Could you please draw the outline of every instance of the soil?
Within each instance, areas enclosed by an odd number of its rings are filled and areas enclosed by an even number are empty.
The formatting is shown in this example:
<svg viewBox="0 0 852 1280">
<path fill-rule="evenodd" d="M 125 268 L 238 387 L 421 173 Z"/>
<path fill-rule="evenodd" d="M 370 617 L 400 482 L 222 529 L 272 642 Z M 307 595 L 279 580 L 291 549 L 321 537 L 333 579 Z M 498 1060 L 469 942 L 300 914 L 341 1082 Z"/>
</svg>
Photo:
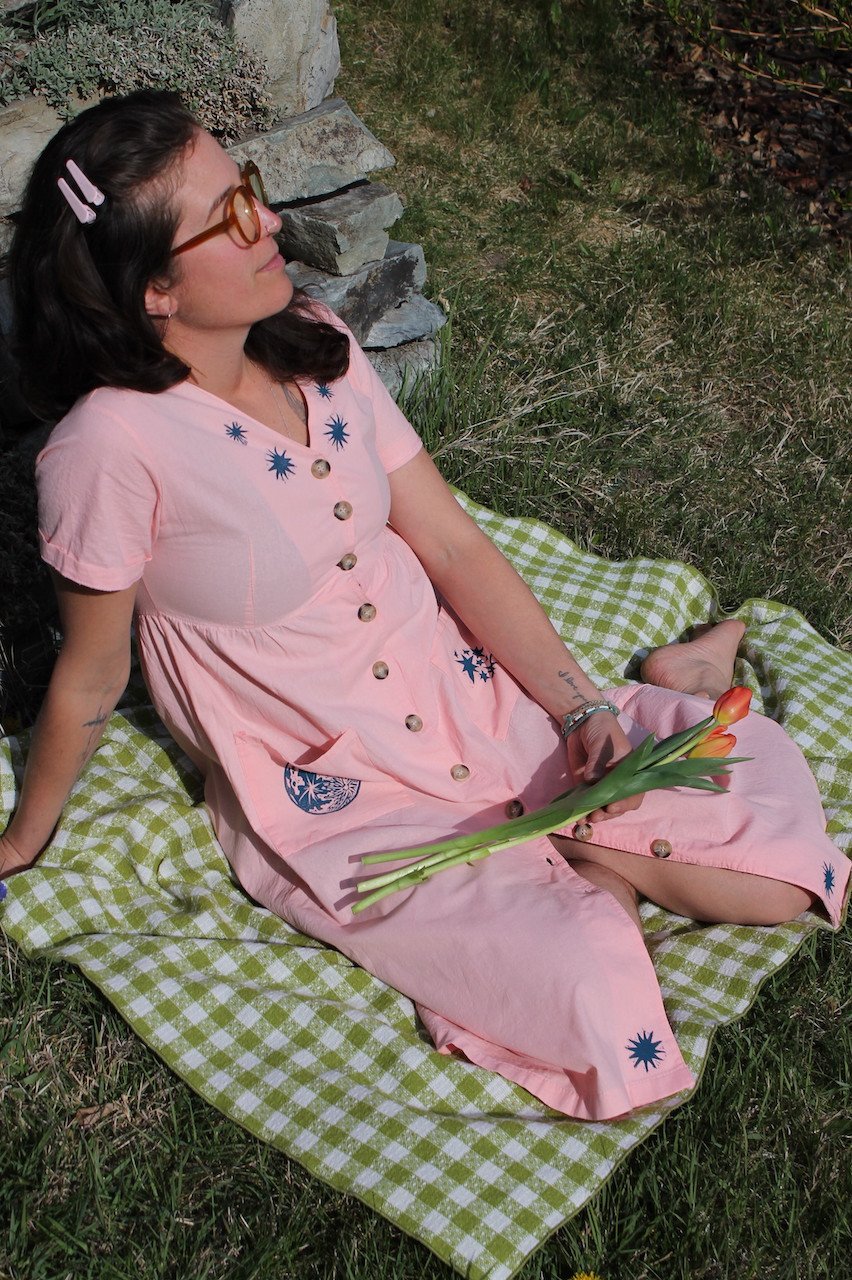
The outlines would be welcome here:
<svg viewBox="0 0 852 1280">
<path fill-rule="evenodd" d="M 839 247 L 852 241 L 852 29 L 846 5 L 810 3 L 764 0 L 715 4 L 713 21 L 691 31 L 673 23 L 661 4 L 646 0 L 636 14 L 636 22 L 652 66 L 677 83 L 687 98 L 693 101 L 718 153 L 732 153 L 768 174 L 791 194 L 805 220 L 819 226 Z M 845 9 L 847 18 L 836 16 Z"/>
</svg>

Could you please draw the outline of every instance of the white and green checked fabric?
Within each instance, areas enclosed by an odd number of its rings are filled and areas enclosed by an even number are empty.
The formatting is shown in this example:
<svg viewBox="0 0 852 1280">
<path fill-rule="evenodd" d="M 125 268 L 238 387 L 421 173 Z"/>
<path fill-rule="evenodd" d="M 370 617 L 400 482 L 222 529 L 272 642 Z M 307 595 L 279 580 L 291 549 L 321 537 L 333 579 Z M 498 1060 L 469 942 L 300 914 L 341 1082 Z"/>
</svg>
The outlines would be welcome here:
<svg viewBox="0 0 852 1280">
<path fill-rule="evenodd" d="M 201 805 L 199 779 L 148 708 L 118 713 L 72 797 L 54 842 L 36 868 L 10 880 L 2 927 L 29 953 L 45 953 L 77 963 L 149 1045 L 215 1107 L 337 1188 L 358 1197 L 427 1245 L 465 1276 L 507 1280 L 544 1239 L 588 1200 L 629 1150 L 651 1132 L 671 1108 L 669 1103 L 615 1123 L 580 1123 L 563 1118 L 498 1076 L 430 1050 L 407 999 L 249 901 L 234 884 Z M 702 576 L 684 565 L 640 560 L 614 564 L 584 553 L 552 530 L 535 522 L 506 519 L 469 504 L 476 517 L 522 571 L 594 678 L 621 683 L 644 652 L 714 614 L 715 598 Z M 738 614 L 748 625 L 748 657 L 739 675 L 803 747 L 819 780 L 835 839 L 847 846 L 852 838 L 852 658 L 830 647 L 791 608 L 752 600 Z M 775 928 L 685 927 L 683 920 L 648 907 L 643 914 L 669 1015 L 691 1070 L 700 1073 L 714 1028 L 745 1013 L 763 980 L 791 956 L 815 920 Z M 13 807 L 22 762 L 19 744 L 11 740 L 0 763 L 0 797 L 6 813 Z"/>
</svg>

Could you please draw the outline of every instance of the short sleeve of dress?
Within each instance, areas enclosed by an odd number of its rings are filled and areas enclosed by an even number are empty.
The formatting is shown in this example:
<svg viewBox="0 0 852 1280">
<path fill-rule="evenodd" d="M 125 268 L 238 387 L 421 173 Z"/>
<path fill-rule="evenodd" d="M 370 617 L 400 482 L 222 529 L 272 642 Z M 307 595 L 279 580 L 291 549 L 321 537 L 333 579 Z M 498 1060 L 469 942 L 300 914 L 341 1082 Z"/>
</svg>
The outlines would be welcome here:
<svg viewBox="0 0 852 1280">
<path fill-rule="evenodd" d="M 350 359 L 348 375 L 354 386 L 373 403 L 375 416 L 377 449 L 386 473 L 390 474 L 412 459 L 422 447 L 422 441 L 390 395 L 364 352 L 346 325 L 333 313 L 323 307 L 316 310 L 330 323 L 347 334 L 350 344 Z"/>
<path fill-rule="evenodd" d="M 45 562 L 71 581 L 94 589 L 108 591 L 122 590 L 141 578 L 156 538 L 159 507 L 159 487 L 139 440 L 120 416 L 108 412 L 98 403 L 99 392 L 78 403 L 54 430 L 36 461 L 40 549 Z"/>
</svg>

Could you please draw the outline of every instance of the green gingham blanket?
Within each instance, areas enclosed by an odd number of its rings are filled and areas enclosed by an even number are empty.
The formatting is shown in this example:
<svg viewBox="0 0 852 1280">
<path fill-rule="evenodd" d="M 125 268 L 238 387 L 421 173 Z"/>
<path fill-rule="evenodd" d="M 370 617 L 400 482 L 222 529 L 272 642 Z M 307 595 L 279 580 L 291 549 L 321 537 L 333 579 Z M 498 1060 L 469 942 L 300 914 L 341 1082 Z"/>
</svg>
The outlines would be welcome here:
<svg viewBox="0 0 852 1280">
<path fill-rule="evenodd" d="M 30 954 L 44 953 L 76 963 L 165 1061 L 212 1105 L 338 1189 L 356 1195 L 469 1277 L 507 1280 L 546 1237 L 585 1204 L 625 1155 L 655 1128 L 681 1097 L 614 1123 L 568 1121 L 500 1077 L 430 1049 L 406 998 L 249 901 L 235 884 L 201 801 L 199 778 L 148 707 L 117 712 L 71 799 L 53 842 L 35 869 L 11 879 L 1 911 L 4 930 Z M 625 682 L 647 649 L 667 642 L 717 611 L 712 590 L 696 571 L 682 564 L 641 560 L 613 563 L 586 553 L 541 523 L 500 517 L 467 501 L 466 505 L 524 575 L 591 676 L 604 685 Z M 852 842 L 852 657 L 832 648 L 792 609 L 767 601 L 750 601 L 738 612 L 749 628 L 738 678 L 754 690 L 756 707 L 780 720 L 804 750 L 819 783 L 834 839 L 845 848 Z M 784 964 L 817 921 L 812 916 L 778 928 L 698 927 L 645 904 L 643 918 L 669 1015 L 685 1057 L 696 1076 L 705 1064 L 713 1030 L 747 1011 L 763 979 Z M 13 808 L 22 764 L 21 744 L 8 739 L 0 764 L 3 811 Z"/>
</svg>

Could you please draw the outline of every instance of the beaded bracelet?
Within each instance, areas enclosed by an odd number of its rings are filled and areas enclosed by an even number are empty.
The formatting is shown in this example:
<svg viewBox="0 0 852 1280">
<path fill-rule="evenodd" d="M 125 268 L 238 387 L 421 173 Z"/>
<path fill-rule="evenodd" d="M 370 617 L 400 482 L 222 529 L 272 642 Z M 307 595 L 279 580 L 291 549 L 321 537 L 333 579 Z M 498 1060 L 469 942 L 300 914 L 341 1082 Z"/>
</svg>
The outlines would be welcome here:
<svg viewBox="0 0 852 1280">
<path fill-rule="evenodd" d="M 591 699 L 563 716 L 561 732 L 565 739 L 590 716 L 596 712 L 605 711 L 609 712 L 616 716 L 620 714 L 619 708 L 605 700 L 596 701 Z"/>
</svg>

